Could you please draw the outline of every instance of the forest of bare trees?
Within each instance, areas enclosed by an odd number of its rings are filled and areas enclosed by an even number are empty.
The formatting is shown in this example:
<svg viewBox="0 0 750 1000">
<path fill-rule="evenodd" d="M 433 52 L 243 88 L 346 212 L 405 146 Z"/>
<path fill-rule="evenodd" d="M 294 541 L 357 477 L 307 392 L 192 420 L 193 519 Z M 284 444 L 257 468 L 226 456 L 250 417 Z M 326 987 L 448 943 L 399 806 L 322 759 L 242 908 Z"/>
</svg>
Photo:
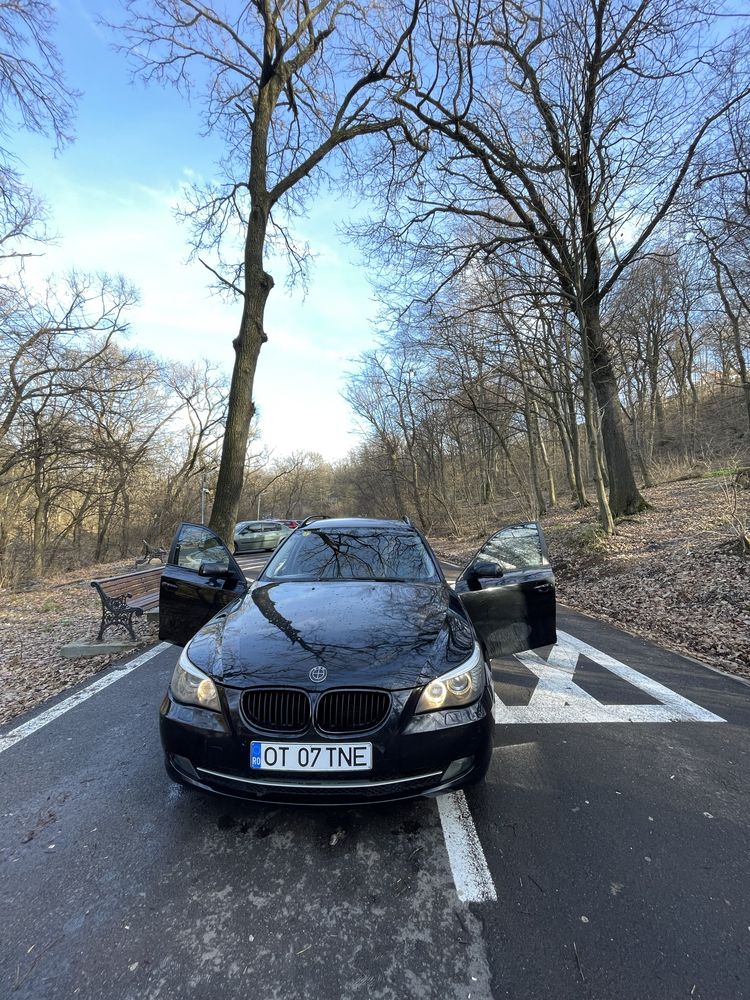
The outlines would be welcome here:
<svg viewBox="0 0 750 1000">
<path fill-rule="evenodd" d="M 407 510 L 426 530 L 463 531 L 490 526 L 500 517 L 538 517 L 558 504 L 582 506 L 599 501 L 601 526 L 614 525 L 608 511 L 608 471 L 602 455 L 600 418 L 575 329 L 565 308 L 519 289 L 499 300 L 497 288 L 480 283 L 474 271 L 471 289 L 437 300 L 378 349 L 364 355 L 349 380 L 347 395 L 368 441 L 352 459 L 350 482 L 361 483 L 360 497 L 369 497 L 368 511 L 386 516 Z M 634 265 L 604 314 L 604 334 L 611 352 L 625 434 L 638 482 L 647 488 L 659 480 L 747 464 L 750 425 L 744 403 L 746 382 L 739 361 L 750 345 L 746 324 L 737 354 L 734 326 L 725 314 L 721 295 L 707 255 L 684 257 L 666 247 Z"/>
<path fill-rule="evenodd" d="M 427 532 L 479 530 L 502 516 L 537 517 L 558 504 L 596 505 L 603 532 L 645 507 L 641 491 L 665 476 L 750 464 L 750 78 L 745 20 L 725 17 L 722 4 L 659 0 L 396 2 L 371 8 L 353 3 L 257 3 L 232 16 L 195 0 L 144 5 L 132 1 L 112 41 L 136 57 L 139 75 L 204 94 L 208 127 L 223 139 L 227 153 L 216 182 L 196 187 L 186 212 L 194 254 L 214 253 L 211 277 L 241 305 L 232 379 L 203 360 L 177 364 L 131 346 L 127 332 L 137 292 L 123 276 L 75 272 L 31 282 L 23 265 L 48 239 L 48 213 L 12 153 L 13 130 L 41 132 L 60 150 L 72 139 L 76 94 L 67 86 L 52 36 L 55 9 L 43 0 L 0 2 L 0 30 L 7 42 L 0 73 L 0 585 L 69 566 L 135 555 L 143 539 L 164 545 L 177 521 L 206 515 L 226 538 L 235 519 L 316 512 L 412 516 Z M 365 198 L 370 217 L 347 230 L 361 248 L 382 309 L 378 345 L 351 364 L 344 392 L 361 433 L 361 443 L 338 464 L 307 453 L 270 457 L 261 445 L 252 392 L 273 280 L 265 268 L 270 245 L 285 248 L 297 274 L 308 268 L 307 252 L 293 241 L 293 221 L 326 184 L 356 190 Z"/>
<path fill-rule="evenodd" d="M 593 493 L 604 532 L 612 533 L 616 519 L 645 507 L 637 482 L 650 484 L 655 444 L 666 445 L 666 399 L 681 411 L 679 448 L 685 458 L 711 445 L 697 433 L 696 381 L 714 380 L 747 392 L 747 179 L 748 70 L 741 35 L 729 36 L 720 8 L 666 0 L 488 4 L 471 0 L 461 5 L 430 3 L 414 40 L 410 76 L 398 101 L 412 142 L 393 144 L 392 170 L 372 187 L 380 208 L 358 234 L 379 277 L 380 295 L 391 328 L 380 352 L 364 357 L 348 396 L 392 464 L 396 428 L 411 486 L 412 506 L 422 523 L 429 524 L 426 502 L 448 514 L 453 470 L 444 478 L 446 457 L 473 471 L 473 486 L 461 490 L 468 504 L 492 494 L 499 482 L 517 494 L 528 514 L 540 514 L 557 499 L 550 451 L 563 455 L 566 486 L 580 505 Z"/>
</svg>

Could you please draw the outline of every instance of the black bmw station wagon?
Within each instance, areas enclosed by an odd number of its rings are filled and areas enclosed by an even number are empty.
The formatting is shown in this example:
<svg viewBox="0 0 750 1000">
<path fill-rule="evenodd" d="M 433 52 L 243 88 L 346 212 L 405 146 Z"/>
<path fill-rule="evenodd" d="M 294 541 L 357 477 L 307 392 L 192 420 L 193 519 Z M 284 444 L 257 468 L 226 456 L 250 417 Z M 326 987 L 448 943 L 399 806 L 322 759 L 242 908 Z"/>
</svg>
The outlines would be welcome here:
<svg viewBox="0 0 750 1000">
<path fill-rule="evenodd" d="M 555 585 L 541 528 L 535 522 L 512 525 L 491 536 L 450 588 L 432 550 L 420 532 L 406 521 L 316 518 L 299 526 L 281 544 L 252 584 L 218 536 L 205 526 L 184 523 L 176 533 L 161 580 L 159 637 L 184 646 L 161 707 L 160 727 L 167 771 L 175 781 L 204 790 L 272 802 L 334 803 L 388 800 L 447 792 L 481 781 L 490 763 L 494 724 L 490 658 L 555 643 Z"/>
</svg>

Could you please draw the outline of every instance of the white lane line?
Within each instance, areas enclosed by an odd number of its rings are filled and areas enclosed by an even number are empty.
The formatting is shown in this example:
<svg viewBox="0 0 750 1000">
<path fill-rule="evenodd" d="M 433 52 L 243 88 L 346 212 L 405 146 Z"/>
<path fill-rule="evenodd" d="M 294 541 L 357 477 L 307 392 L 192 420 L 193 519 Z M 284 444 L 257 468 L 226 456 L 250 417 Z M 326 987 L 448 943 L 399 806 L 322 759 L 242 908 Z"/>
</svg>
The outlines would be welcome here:
<svg viewBox="0 0 750 1000">
<path fill-rule="evenodd" d="M 89 685 L 70 696 L 29 721 L 19 726 L 4 736 L 0 736 L 0 754 L 50 723 L 71 709 L 75 707 L 172 646 L 169 642 L 162 642 L 123 666 L 99 678 Z"/>
<path fill-rule="evenodd" d="M 438 796 L 437 801 L 447 852 L 459 900 L 463 902 L 484 902 L 497 900 L 496 890 L 464 793 L 460 791 Z"/>
</svg>

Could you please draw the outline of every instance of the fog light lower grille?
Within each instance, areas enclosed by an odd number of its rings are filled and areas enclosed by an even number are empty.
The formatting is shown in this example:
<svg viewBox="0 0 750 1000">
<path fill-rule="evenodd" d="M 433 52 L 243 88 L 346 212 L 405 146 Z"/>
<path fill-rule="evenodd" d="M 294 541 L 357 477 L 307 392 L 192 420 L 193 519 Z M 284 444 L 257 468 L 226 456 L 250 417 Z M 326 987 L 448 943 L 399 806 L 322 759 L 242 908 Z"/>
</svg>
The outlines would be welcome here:
<svg viewBox="0 0 750 1000">
<path fill-rule="evenodd" d="M 474 757 L 456 759 L 451 763 L 442 776 L 442 781 L 446 782 L 452 780 L 469 770 L 473 764 Z"/>
</svg>

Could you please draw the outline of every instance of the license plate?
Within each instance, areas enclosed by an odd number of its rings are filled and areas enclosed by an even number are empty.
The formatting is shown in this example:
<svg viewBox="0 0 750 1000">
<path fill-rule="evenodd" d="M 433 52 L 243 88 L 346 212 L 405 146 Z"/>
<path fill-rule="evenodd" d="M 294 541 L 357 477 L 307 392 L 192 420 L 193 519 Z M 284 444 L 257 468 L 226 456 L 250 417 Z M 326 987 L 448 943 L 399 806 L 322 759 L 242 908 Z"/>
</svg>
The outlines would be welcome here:
<svg viewBox="0 0 750 1000">
<path fill-rule="evenodd" d="M 274 743 L 254 741 L 251 744 L 250 763 L 251 769 L 261 770 L 306 771 L 323 772 L 372 770 L 372 743 L 346 744 L 314 744 Z"/>
</svg>

